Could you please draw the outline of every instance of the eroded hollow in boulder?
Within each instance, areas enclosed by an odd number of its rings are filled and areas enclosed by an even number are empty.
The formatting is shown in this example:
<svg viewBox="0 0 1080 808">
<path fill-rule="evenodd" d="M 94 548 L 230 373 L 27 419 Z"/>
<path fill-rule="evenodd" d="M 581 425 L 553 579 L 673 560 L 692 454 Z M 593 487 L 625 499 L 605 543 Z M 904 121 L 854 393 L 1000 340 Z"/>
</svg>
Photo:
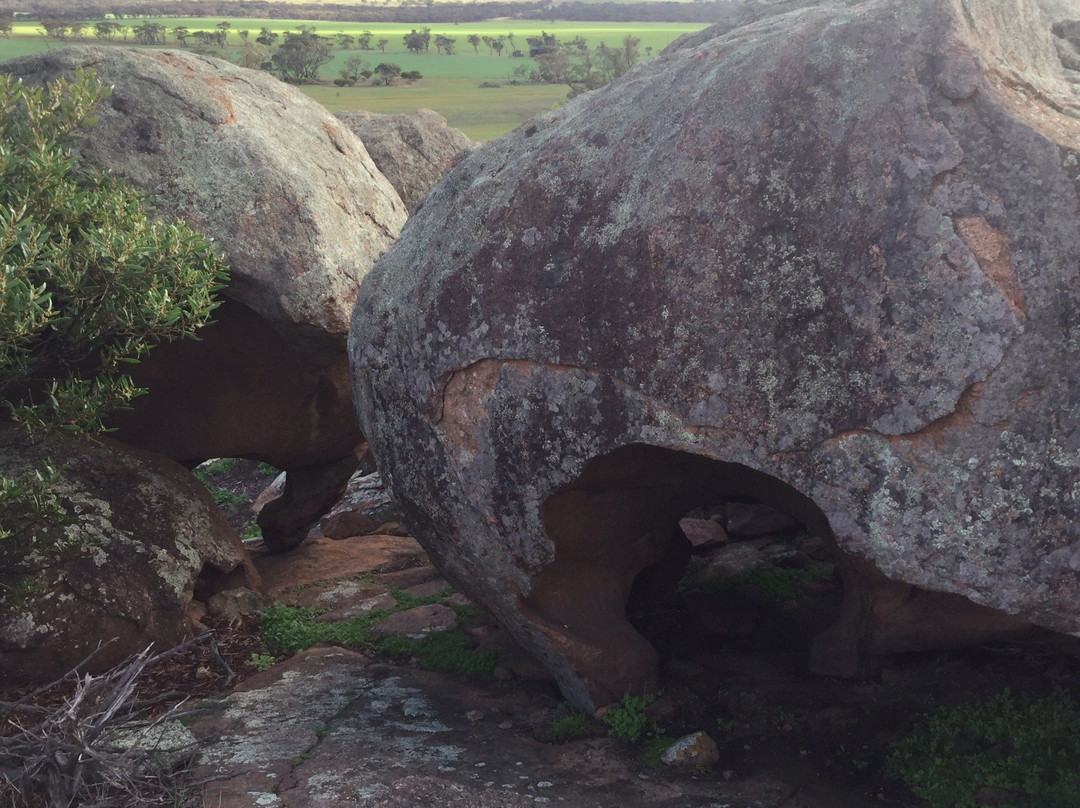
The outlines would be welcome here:
<svg viewBox="0 0 1080 808">
<path fill-rule="evenodd" d="M 693 508 L 728 497 L 748 498 L 771 505 L 831 542 L 829 526 L 819 509 L 807 498 L 778 479 L 742 465 L 636 443 L 592 460 L 576 480 L 546 500 L 542 510 L 547 536 L 555 544 L 555 559 L 539 574 L 524 604 L 527 613 L 570 659 L 572 665 L 594 684 L 604 683 L 610 697 L 656 688 L 657 651 L 628 621 L 625 608 L 633 590 L 637 600 L 662 602 L 672 596 L 690 558 L 690 543 L 679 527 L 680 519 Z"/>
<path fill-rule="evenodd" d="M 845 676 L 870 676 L 889 653 L 956 647 L 991 640 L 1022 638 L 1034 631 L 1026 621 L 973 603 L 961 597 L 890 581 L 868 561 L 849 556 L 838 548 L 825 515 L 813 501 L 783 481 L 743 465 L 643 444 L 632 444 L 591 460 L 578 478 L 549 497 L 541 508 L 547 536 L 555 545 L 555 560 L 542 570 L 522 605 L 526 614 L 554 644 L 603 701 L 657 689 L 661 653 L 677 655 L 760 630 L 776 630 L 776 621 L 759 623 L 752 602 L 786 597 L 770 589 L 769 580 L 817 595 L 788 613 L 785 635 L 778 638 L 815 673 Z M 725 521 L 735 534 L 729 538 L 722 529 L 716 540 L 733 553 L 711 554 L 718 586 L 687 587 L 687 580 L 709 565 L 690 562 L 696 550 L 680 524 L 724 507 L 745 512 L 754 504 L 781 518 L 773 529 L 756 530 Z M 764 569 L 765 582 L 741 574 Z M 724 579 L 745 584 L 725 592 Z M 743 556 L 731 566 L 723 556 Z"/>
</svg>

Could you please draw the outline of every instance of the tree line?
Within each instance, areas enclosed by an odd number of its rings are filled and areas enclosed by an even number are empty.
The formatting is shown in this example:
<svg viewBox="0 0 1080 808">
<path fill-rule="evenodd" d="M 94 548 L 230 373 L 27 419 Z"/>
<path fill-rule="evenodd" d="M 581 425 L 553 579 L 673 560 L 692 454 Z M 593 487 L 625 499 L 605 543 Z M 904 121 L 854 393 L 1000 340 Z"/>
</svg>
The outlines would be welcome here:
<svg viewBox="0 0 1080 808">
<path fill-rule="evenodd" d="M 489 0 L 473 3 L 444 2 L 432 3 L 427 0 L 403 0 L 401 5 L 376 5 L 379 0 L 362 5 L 275 2 L 271 0 L 109 0 L 19 0 L 18 7 L 0 5 L 0 12 L 8 15 L 17 10 L 20 16 L 36 20 L 49 19 L 67 20 L 116 18 L 205 17 L 300 19 L 315 21 L 435 23 L 476 22 L 500 17 L 529 20 L 554 19 L 607 22 L 717 22 L 739 5 L 739 0 L 707 0 L 700 2 L 613 2 L 589 3 L 578 0 L 554 5 L 548 0 Z"/>
</svg>

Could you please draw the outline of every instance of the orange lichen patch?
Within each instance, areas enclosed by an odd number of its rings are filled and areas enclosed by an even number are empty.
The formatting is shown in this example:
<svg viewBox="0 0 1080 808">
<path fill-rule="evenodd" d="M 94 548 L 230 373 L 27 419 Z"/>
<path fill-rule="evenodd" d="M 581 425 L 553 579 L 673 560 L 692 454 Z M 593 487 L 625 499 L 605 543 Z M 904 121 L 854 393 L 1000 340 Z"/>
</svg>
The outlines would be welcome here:
<svg viewBox="0 0 1080 808">
<path fill-rule="evenodd" d="M 473 437 L 475 431 L 487 417 L 483 402 L 495 389 L 499 374 L 506 363 L 499 360 L 482 360 L 462 369 L 451 373 L 443 386 L 442 400 L 438 402 L 437 425 L 444 431 L 447 445 L 472 453 L 478 453 L 482 450 Z"/>
<path fill-rule="evenodd" d="M 922 428 L 913 432 L 892 435 L 880 433 L 870 429 L 858 428 L 841 431 L 830 436 L 825 442 L 835 445 L 849 438 L 860 436 L 873 436 L 885 439 L 894 447 L 905 444 L 916 447 L 940 448 L 940 441 L 947 432 L 966 428 L 974 420 L 973 409 L 980 395 L 985 383 L 977 381 L 962 392 L 952 411 L 932 421 Z"/>
<path fill-rule="evenodd" d="M 953 222 L 956 233 L 971 252 L 985 275 L 1003 297 L 1019 321 L 1024 322 L 1027 316 L 1025 297 L 1011 265 L 1011 259 L 1008 239 L 1003 232 L 994 228 L 984 217 L 978 216 L 955 218 Z"/>
<path fill-rule="evenodd" d="M 337 151 L 343 154 L 348 153 L 345 147 L 342 143 L 343 137 L 341 129 L 326 122 L 322 122 L 321 126 L 324 131 Z"/>
<path fill-rule="evenodd" d="M 915 446 L 926 446 L 940 449 L 940 441 L 946 433 L 966 428 L 974 419 L 973 410 L 984 386 L 984 382 L 977 382 L 965 389 L 958 399 L 952 411 L 936 419 L 921 429 L 911 433 L 895 436 L 890 439 L 892 443 L 903 441 Z"/>
<path fill-rule="evenodd" d="M 1080 138 L 1080 120 L 1064 111 L 1070 106 L 1075 113 L 1077 106 L 1070 93 L 1053 86 L 1037 87 L 1033 83 L 991 72 L 987 78 L 1009 110 L 1045 137 L 1061 146 L 1073 149 Z"/>
<path fill-rule="evenodd" d="M 236 122 L 235 109 L 226 88 L 231 82 L 219 77 L 203 77 L 204 82 L 216 92 L 211 92 L 211 97 L 221 105 L 223 112 L 222 120 L 218 123 L 225 124 L 231 124 Z"/>
<path fill-rule="evenodd" d="M 160 62 L 175 67 L 182 68 L 192 73 L 192 66 L 189 61 L 182 59 L 171 53 L 164 51 L 152 51 L 148 55 Z"/>
</svg>

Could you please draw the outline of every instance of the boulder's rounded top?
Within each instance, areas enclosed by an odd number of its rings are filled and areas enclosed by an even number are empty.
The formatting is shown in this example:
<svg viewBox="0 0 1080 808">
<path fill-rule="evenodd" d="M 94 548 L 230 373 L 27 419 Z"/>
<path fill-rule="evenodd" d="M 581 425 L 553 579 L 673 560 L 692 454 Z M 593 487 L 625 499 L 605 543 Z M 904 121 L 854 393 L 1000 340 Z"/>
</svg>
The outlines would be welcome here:
<svg viewBox="0 0 1080 808">
<path fill-rule="evenodd" d="M 233 279 L 226 293 L 276 324 L 293 324 L 317 333 L 344 334 L 358 284 L 372 264 L 394 240 L 407 214 L 399 197 L 372 162 L 361 142 L 315 101 L 265 73 L 243 69 L 222 60 L 179 51 L 110 47 L 75 46 L 11 60 L 0 68 L 33 83 L 92 68 L 113 91 L 96 112 L 97 121 L 77 148 L 82 161 L 120 175 L 147 193 L 158 212 L 185 219 L 216 241 L 230 263 Z"/>
<path fill-rule="evenodd" d="M 429 109 L 421 109 L 413 114 L 382 114 L 361 110 L 334 113 L 354 134 L 361 138 L 376 164 L 397 190 L 410 210 L 414 210 L 430 190 L 455 163 L 461 154 L 473 145 L 461 131 L 451 126 L 441 114 Z"/>
</svg>

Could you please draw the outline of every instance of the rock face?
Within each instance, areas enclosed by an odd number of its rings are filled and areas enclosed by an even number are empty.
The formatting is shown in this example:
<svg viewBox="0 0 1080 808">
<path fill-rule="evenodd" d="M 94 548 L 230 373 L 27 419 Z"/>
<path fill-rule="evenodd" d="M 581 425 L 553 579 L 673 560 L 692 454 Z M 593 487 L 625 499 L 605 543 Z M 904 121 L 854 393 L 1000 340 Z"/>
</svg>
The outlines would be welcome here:
<svg viewBox="0 0 1080 808">
<path fill-rule="evenodd" d="M 874 654 L 998 635 L 1031 623 L 1078 635 L 1080 417 L 1080 187 L 1080 101 L 1063 77 L 1046 19 L 1032 0 L 875 0 L 778 14 L 677 49 L 466 156 L 435 190 L 362 286 L 350 340 L 361 423 L 410 526 L 453 583 L 489 608 L 556 674 L 566 695 L 585 709 L 654 685 L 656 654 L 624 618 L 624 603 L 636 575 L 675 550 L 674 525 L 691 508 L 726 497 L 765 502 L 835 542 L 845 586 L 841 622 L 818 642 L 812 664 L 822 672 L 857 674 Z"/>
<path fill-rule="evenodd" d="M 366 473 L 359 471 L 350 478 L 346 491 L 319 523 L 323 535 L 336 540 L 373 532 L 381 525 L 399 517 L 382 480 L 378 472 Z"/>
<path fill-rule="evenodd" d="M 362 111 L 342 111 L 334 114 L 361 139 L 378 168 L 394 186 L 410 211 L 414 210 L 422 199 L 473 143 L 460 131 L 449 125 L 444 117 L 433 110 L 421 109 L 412 115 L 402 114 L 387 115 Z"/>
<path fill-rule="evenodd" d="M 67 515 L 56 523 L 37 519 L 16 534 L 32 535 L 36 552 L 4 558 L 0 574 L 0 669 L 5 680 L 44 682 L 58 677 L 88 656 L 100 642 L 108 643 L 93 657 L 91 670 L 104 670 L 153 643 L 161 651 L 183 640 L 191 632 L 186 610 L 194 595 L 204 599 L 220 590 L 258 582 L 235 531 L 228 525 L 208 493 L 183 467 L 161 456 L 129 449 L 106 439 L 100 441 L 57 435 L 30 444 L 22 432 L 11 427 L 0 430 L 0 475 L 15 478 L 32 473 L 48 458 L 60 472 L 60 479 L 51 489 Z M 7 528 L 20 519 L 6 509 L 3 521 Z"/>
<path fill-rule="evenodd" d="M 351 403 L 345 343 L 349 316 L 361 278 L 397 235 L 406 215 L 403 202 L 370 160 L 361 142 L 317 103 L 266 74 L 242 69 L 223 61 L 182 52 L 117 48 L 71 47 L 14 60 L 0 68 L 35 84 L 90 67 L 114 90 L 97 110 L 97 122 L 77 149 L 82 161 L 120 175 L 147 193 L 159 213 L 183 218 L 219 244 L 231 267 L 231 281 L 214 325 L 201 331 L 201 341 L 184 341 L 155 349 L 134 371 L 136 382 L 151 389 L 130 411 L 114 419 L 122 440 L 190 464 L 212 457 L 252 456 L 292 472 L 294 481 L 321 476 L 321 465 L 346 458 L 360 439 Z M 263 533 L 280 548 L 300 539 L 287 526 L 279 530 L 267 519 Z M 314 517 L 292 515 L 283 522 L 311 522 Z"/>
</svg>

